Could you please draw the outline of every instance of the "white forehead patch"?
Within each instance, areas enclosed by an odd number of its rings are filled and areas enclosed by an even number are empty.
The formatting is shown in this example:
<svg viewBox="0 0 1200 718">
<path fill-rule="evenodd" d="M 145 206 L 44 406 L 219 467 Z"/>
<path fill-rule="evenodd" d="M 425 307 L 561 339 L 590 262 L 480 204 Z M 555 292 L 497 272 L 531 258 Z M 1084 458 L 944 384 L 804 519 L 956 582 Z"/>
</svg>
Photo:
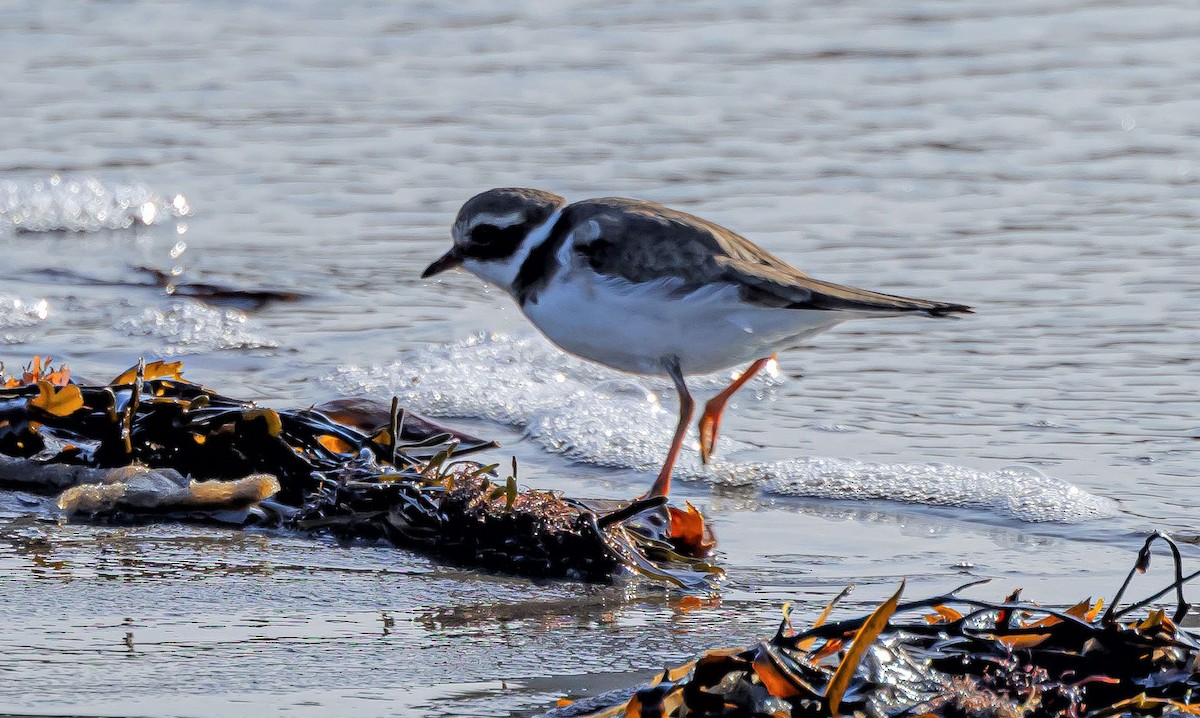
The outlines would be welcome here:
<svg viewBox="0 0 1200 718">
<path fill-rule="evenodd" d="M 506 214 L 500 215 L 489 213 L 480 213 L 470 218 L 466 228 L 467 234 L 476 227 L 485 224 L 494 226 L 500 228 L 505 228 L 516 224 L 525 219 L 525 212 L 518 210 Z"/>
</svg>

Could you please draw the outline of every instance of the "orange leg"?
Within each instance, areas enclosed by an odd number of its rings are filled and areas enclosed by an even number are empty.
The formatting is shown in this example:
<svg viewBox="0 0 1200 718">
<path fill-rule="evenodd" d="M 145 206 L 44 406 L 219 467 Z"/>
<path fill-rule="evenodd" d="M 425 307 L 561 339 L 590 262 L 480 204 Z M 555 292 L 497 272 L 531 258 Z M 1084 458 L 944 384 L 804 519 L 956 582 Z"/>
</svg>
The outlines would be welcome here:
<svg viewBox="0 0 1200 718">
<path fill-rule="evenodd" d="M 699 423 L 699 434 L 701 458 L 703 463 L 708 464 L 714 449 L 722 416 L 727 403 L 734 393 L 752 378 L 770 361 L 776 359 L 776 354 L 769 357 L 761 358 L 755 361 L 735 380 L 726 388 L 707 402 Z"/>
<path fill-rule="evenodd" d="M 668 453 L 666 460 L 650 490 L 641 498 L 648 498 L 660 496 L 667 496 L 669 492 L 672 471 L 681 449 L 684 438 L 694 412 L 694 401 L 688 390 L 677 358 L 672 357 L 665 362 L 666 369 L 674 382 L 679 396 L 679 419 L 671 447 Z"/>
</svg>

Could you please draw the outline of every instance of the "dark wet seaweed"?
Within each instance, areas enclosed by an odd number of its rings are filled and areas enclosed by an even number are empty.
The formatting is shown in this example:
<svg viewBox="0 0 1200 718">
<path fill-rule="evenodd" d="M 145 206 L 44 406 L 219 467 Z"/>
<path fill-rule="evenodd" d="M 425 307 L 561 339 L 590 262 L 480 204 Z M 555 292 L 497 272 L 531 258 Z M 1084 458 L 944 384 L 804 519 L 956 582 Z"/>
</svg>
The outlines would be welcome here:
<svg viewBox="0 0 1200 718">
<path fill-rule="evenodd" d="M 463 564 L 527 576 L 607 581 L 624 570 L 703 590 L 722 573 L 701 558 L 706 548 L 686 557 L 689 547 L 672 538 L 664 500 L 625 502 L 611 508 L 517 486 L 516 465 L 508 479 L 499 479 L 495 469 L 460 457 L 496 445 L 403 411 L 393 399 L 390 405 L 371 399 L 340 400 L 297 410 L 275 410 L 223 395 L 182 378 L 179 363 L 142 363 L 106 384 L 75 385 L 66 370 L 54 371 L 37 360 L 20 377 L 0 382 L 0 486 L 47 493 L 64 491 L 58 505 L 75 517 L 96 521 L 123 522 L 170 517 L 244 525 L 267 525 L 358 540 L 385 540 Z M 680 527 L 694 519 L 680 511 Z M 128 467 L 145 467 L 151 470 L 131 473 Z"/>
<path fill-rule="evenodd" d="M 1148 536 L 1128 576 L 1105 611 L 1088 599 L 1062 611 L 1018 600 L 1019 591 L 998 603 L 963 597 L 961 592 L 982 582 L 972 582 L 941 596 L 900 603 L 900 591 L 870 614 L 794 632 L 787 617 L 773 637 L 747 649 L 710 651 L 691 663 L 665 672 L 635 691 L 606 701 L 564 706 L 545 714 L 546 718 L 574 716 L 812 716 L 851 715 L 966 718 L 1024 716 L 1028 718 L 1187 715 L 1200 714 L 1199 638 L 1176 625 L 1191 610 L 1182 590 L 1200 571 L 1184 575 L 1179 550 L 1169 536 L 1156 532 Z M 1173 561 L 1174 580 L 1162 590 L 1123 608 L 1119 606 L 1134 574 L 1146 571 L 1155 542 L 1166 543 Z M 1173 591 L 1177 595 L 1171 617 L 1165 609 L 1149 610 L 1139 621 L 1128 617 Z"/>
</svg>

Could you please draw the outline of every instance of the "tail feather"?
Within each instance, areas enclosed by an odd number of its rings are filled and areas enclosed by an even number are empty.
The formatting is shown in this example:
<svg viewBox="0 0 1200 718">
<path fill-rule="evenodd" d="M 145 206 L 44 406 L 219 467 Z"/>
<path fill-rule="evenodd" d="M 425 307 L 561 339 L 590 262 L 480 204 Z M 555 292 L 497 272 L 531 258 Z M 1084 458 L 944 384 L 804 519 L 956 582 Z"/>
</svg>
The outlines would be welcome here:
<svg viewBox="0 0 1200 718">
<path fill-rule="evenodd" d="M 893 295 L 845 286 L 810 278 L 808 288 L 811 293 L 806 301 L 790 303 L 789 308 L 824 309 L 829 310 L 892 314 L 899 313 L 917 313 L 932 317 L 946 317 L 956 314 L 973 313 L 973 309 L 967 305 Z"/>
<path fill-rule="evenodd" d="M 886 315 L 893 314 L 918 313 L 933 317 L 942 317 L 962 313 L 973 313 L 971 307 L 961 304 L 912 298 L 860 289 L 813 278 L 770 256 L 751 259 L 729 256 L 719 256 L 714 260 L 722 271 L 722 278 L 738 285 L 744 299 L 765 306 L 798 309 L 839 311 Z"/>
</svg>

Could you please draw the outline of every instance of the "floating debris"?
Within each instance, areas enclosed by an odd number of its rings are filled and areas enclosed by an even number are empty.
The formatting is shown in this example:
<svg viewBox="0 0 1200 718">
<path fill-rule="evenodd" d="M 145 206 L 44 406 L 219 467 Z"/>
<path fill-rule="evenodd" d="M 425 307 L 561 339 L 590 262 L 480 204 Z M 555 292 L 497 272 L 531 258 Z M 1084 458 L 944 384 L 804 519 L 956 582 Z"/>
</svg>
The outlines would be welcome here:
<svg viewBox="0 0 1200 718">
<path fill-rule="evenodd" d="M 151 289 L 161 292 L 173 297 L 193 299 L 206 305 L 250 311 L 256 311 L 271 303 L 298 301 L 310 296 L 301 292 L 261 287 L 241 287 L 215 282 L 199 282 L 189 281 L 170 272 L 146 266 L 129 266 L 118 276 L 109 279 L 68 267 L 47 267 L 34 272 L 37 277 L 74 286 L 80 285 Z M 4 308 L 4 299 L 0 296 L 0 311 Z"/>
<path fill-rule="evenodd" d="M 667 508 L 662 497 L 608 505 L 567 499 L 556 493 L 518 488 L 516 463 L 507 479 L 499 479 L 495 469 L 460 457 L 496 445 L 406 413 L 395 400 L 345 399 L 297 410 L 276 410 L 221 395 L 183 378 L 181 362 L 142 362 L 103 385 L 77 385 L 67 368 L 38 357 L 18 375 L 0 378 L 0 487 L 60 495 L 57 504 L 68 516 L 113 523 L 168 518 L 238 525 L 269 525 L 354 539 L 384 539 L 456 562 L 520 575 L 605 581 L 629 571 L 703 591 L 722 575 L 721 570 L 704 560 L 714 544 L 701 516 L 692 508 Z"/>
<path fill-rule="evenodd" d="M 103 514 L 188 511 L 192 510 L 248 508 L 269 498 L 281 490 L 279 483 L 270 475 L 260 474 L 233 481 L 193 481 L 173 469 L 150 469 L 139 465 L 107 470 L 89 469 L 106 472 L 97 481 L 73 486 L 62 493 L 58 500 L 58 507 L 70 514 Z"/>
<path fill-rule="evenodd" d="M 1200 574 L 1183 575 L 1179 550 L 1170 538 L 1157 532 L 1148 537 L 1127 578 L 1109 604 L 1088 599 L 1062 611 L 1019 600 L 1019 589 L 999 604 L 967 598 L 960 592 L 987 580 L 967 584 L 943 596 L 901 603 L 902 588 L 867 616 L 827 624 L 826 619 L 849 588 L 833 600 L 809 630 L 794 631 L 785 605 L 784 619 L 774 637 L 749 648 L 710 651 L 691 663 L 667 670 L 639 689 L 563 704 L 542 718 L 634 716 L 703 717 L 813 716 L 1010 717 L 1071 717 L 1200 715 L 1200 639 L 1176 625 L 1191 609 L 1183 596 L 1183 585 Z M 1174 561 L 1174 582 L 1145 600 L 1118 609 L 1134 574 L 1147 570 L 1155 541 L 1167 543 Z M 1148 607 L 1172 591 L 1176 597 L 1173 613 Z M 1133 618 L 1134 613 L 1145 610 L 1145 617 Z"/>
<path fill-rule="evenodd" d="M 189 282 L 171 274 L 155 268 L 140 266 L 136 270 L 152 278 L 154 285 L 164 290 L 172 296 L 192 298 L 210 305 L 234 307 L 248 311 L 258 310 L 269 303 L 295 301 L 305 298 L 304 294 L 298 292 L 264 288 L 243 288 L 208 282 Z"/>
</svg>

